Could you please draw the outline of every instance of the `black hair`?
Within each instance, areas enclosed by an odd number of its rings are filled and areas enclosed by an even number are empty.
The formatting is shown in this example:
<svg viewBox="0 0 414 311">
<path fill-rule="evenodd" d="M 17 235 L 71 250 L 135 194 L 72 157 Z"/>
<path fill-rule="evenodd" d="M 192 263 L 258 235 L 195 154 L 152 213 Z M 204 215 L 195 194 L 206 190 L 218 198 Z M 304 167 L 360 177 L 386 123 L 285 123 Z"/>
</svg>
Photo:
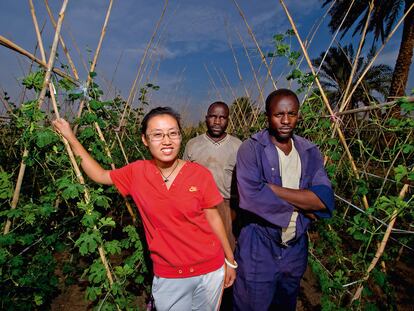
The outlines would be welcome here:
<svg viewBox="0 0 414 311">
<path fill-rule="evenodd" d="M 215 101 L 217 102 L 213 102 L 209 107 L 207 111 L 209 111 L 213 106 L 217 105 L 221 105 L 224 106 L 229 112 L 229 108 L 228 106 L 225 102 L 219 101 Z"/>
<path fill-rule="evenodd" d="M 266 114 L 269 115 L 270 111 L 270 106 L 273 100 L 278 97 L 293 97 L 296 101 L 298 105 L 299 108 L 300 104 L 300 103 L 296 93 L 289 89 L 282 88 L 274 91 L 270 93 L 266 99 L 265 104 Z"/>
<path fill-rule="evenodd" d="M 145 136 L 148 125 L 149 120 L 154 117 L 160 115 L 168 115 L 174 118 L 177 122 L 178 126 L 181 132 L 180 116 L 177 112 L 170 107 L 156 107 L 148 112 L 144 117 L 142 120 L 141 125 L 141 133 Z"/>
</svg>

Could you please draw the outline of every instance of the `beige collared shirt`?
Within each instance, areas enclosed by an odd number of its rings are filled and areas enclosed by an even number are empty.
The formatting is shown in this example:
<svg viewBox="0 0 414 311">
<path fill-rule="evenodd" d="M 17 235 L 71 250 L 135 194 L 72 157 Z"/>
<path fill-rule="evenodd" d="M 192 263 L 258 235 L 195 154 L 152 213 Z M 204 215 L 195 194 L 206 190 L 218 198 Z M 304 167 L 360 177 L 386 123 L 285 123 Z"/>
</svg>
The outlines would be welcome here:
<svg viewBox="0 0 414 311">
<path fill-rule="evenodd" d="M 286 188 L 299 189 L 300 178 L 301 176 L 301 162 L 299 154 L 296 149 L 294 145 L 294 141 L 292 140 L 292 148 L 291 152 L 287 155 L 280 149 L 277 146 L 276 148 L 279 158 L 279 165 L 282 182 L 282 186 Z M 282 242 L 285 243 L 294 238 L 296 234 L 296 221 L 298 216 L 298 212 L 293 212 L 288 226 L 287 228 L 282 228 Z"/>
<path fill-rule="evenodd" d="M 216 142 L 209 138 L 207 134 L 202 134 L 188 141 L 183 156 L 184 160 L 194 161 L 208 168 L 211 172 L 214 178 L 220 192 L 225 199 L 230 199 L 231 185 L 233 171 L 236 163 L 236 157 L 238 149 L 242 142 L 237 138 L 228 134 L 220 141 Z"/>
</svg>

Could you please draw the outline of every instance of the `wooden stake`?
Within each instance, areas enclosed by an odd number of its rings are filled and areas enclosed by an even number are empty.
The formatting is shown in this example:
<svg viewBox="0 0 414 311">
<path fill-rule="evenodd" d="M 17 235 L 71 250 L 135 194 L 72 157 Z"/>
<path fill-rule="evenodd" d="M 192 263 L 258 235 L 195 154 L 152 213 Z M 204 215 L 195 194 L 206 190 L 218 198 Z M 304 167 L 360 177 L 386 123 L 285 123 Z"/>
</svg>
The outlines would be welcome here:
<svg viewBox="0 0 414 311">
<path fill-rule="evenodd" d="M 42 61 L 37 58 L 31 53 L 16 44 L 4 37 L 0 35 L 0 45 L 2 45 L 18 53 L 27 57 L 47 70 L 48 68 L 48 64 Z M 57 68 L 51 68 L 50 70 L 62 77 L 67 79 L 76 85 L 79 85 L 79 82 L 75 79 L 63 71 Z"/>
<path fill-rule="evenodd" d="M 364 281 L 368 280 L 370 273 L 375 267 L 383 253 L 390 236 L 392 230 L 395 224 L 398 213 L 398 209 L 394 209 L 391 216 L 391 219 L 388 225 L 387 229 L 379 246 L 374 257 L 373 258 L 366 272 L 364 279 Z M 356 291 L 351 301 L 359 300 L 364 286 L 365 285 L 361 284 Z M 399 198 L 402 199 L 404 198 L 409 188 L 409 184 L 404 184 L 404 185 L 399 194 Z M 414 167 L 411 171 L 412 172 L 414 171 Z"/>
<path fill-rule="evenodd" d="M 245 17 L 243 12 L 238 4 L 236 0 L 233 0 L 233 1 L 237 8 L 239 12 L 239 13 L 243 20 L 247 28 L 249 34 L 252 38 L 256 46 L 261 57 L 261 59 L 264 65 L 265 65 L 268 72 L 268 74 L 271 79 L 274 89 L 277 90 L 277 87 L 272 75 L 268 64 L 267 63 L 266 58 L 261 49 L 252 30 L 249 25 Z"/>
<path fill-rule="evenodd" d="M 285 11 L 297 38 L 309 67 L 315 77 L 315 81 L 321 93 L 321 96 L 325 105 L 331 116 L 335 115 L 329 103 L 329 101 L 322 87 L 318 78 L 315 73 L 312 63 L 300 37 L 295 24 L 284 2 L 284 0 L 280 0 L 280 2 Z M 342 131 L 339 126 L 335 126 L 336 131 L 348 157 L 349 162 L 350 160 L 351 167 L 356 178 L 359 180 L 360 176 L 354 160 Z M 369 206 L 368 201 L 365 195 L 362 196 L 362 201 L 366 210 Z M 335 125 L 339 122 L 335 121 Z"/>
<path fill-rule="evenodd" d="M 64 15 L 68 1 L 69 0 L 64 0 L 59 14 L 59 18 L 52 46 L 43 84 L 38 100 L 38 105 L 40 109 L 44 101 L 45 96 L 46 92 L 49 87 L 50 79 L 53 66 L 57 49 L 58 43 L 58 39 L 64 17 Z M 16 209 L 19 198 L 22 183 L 25 172 L 26 166 L 24 162 L 25 158 L 28 156 L 29 152 L 27 148 L 25 148 L 23 153 L 21 165 L 19 171 L 18 177 L 12 199 L 11 209 Z M 8 219 L 6 222 L 4 229 L 4 234 L 8 234 L 11 226 L 11 221 Z"/>
<path fill-rule="evenodd" d="M 148 51 L 151 46 L 162 20 L 164 16 L 168 4 L 168 0 L 165 0 L 163 10 L 150 39 L 150 40 L 147 45 L 143 56 L 141 59 L 137 74 L 133 83 L 131 87 L 127 101 L 122 115 L 119 123 L 119 127 L 121 131 L 121 138 L 122 136 L 123 129 L 122 127 L 126 114 L 127 111 L 132 104 L 135 97 L 136 91 L 136 87 L 138 80 L 139 79 L 141 75 L 141 71 L 147 55 Z"/>
<path fill-rule="evenodd" d="M 85 182 L 84 179 L 73 152 L 67 140 L 62 137 L 63 141 L 71 163 L 73 167 L 79 182 L 81 185 L 85 186 Z M 111 286 L 113 283 L 113 278 L 105 254 L 104 250 L 102 245 L 98 246 L 98 251 L 102 262 L 106 270 L 106 274 Z M 39 46 L 41 47 L 40 50 L 43 51 L 42 56 L 43 60 L 45 60 L 45 55 L 42 40 L 37 25 L 37 21 L 32 0 L 29 0 L 31 8 L 32 16 L 35 26 Z M 51 81 L 48 85 L 50 94 L 55 115 L 58 120 L 60 117 L 54 92 L 54 88 Z M 88 189 L 85 187 L 84 195 L 85 201 L 86 203 L 90 203 L 90 195 Z M 98 230 L 96 226 L 94 226 L 94 230 Z M 53 45 L 52 50 L 53 52 Z M 50 54 L 53 55 L 53 53 Z"/>
</svg>

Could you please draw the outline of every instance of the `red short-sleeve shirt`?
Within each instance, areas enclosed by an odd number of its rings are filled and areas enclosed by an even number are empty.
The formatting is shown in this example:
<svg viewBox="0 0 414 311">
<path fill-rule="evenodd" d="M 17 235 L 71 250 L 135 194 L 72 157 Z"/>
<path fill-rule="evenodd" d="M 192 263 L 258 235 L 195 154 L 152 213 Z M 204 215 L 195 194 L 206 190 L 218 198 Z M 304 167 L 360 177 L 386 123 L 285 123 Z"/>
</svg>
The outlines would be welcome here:
<svg viewBox="0 0 414 311">
<path fill-rule="evenodd" d="M 224 262 L 224 252 L 220 242 L 207 221 L 203 209 L 214 207 L 223 200 L 211 174 L 207 169 L 196 163 L 186 162 L 179 172 L 169 190 L 166 186 L 160 173 L 153 160 L 139 160 L 122 168 L 111 171 L 110 175 L 113 182 L 123 196 L 131 195 L 139 210 L 144 226 L 146 237 L 154 267 L 154 274 L 161 277 L 170 278 L 191 277 L 211 272 L 222 266 Z"/>
</svg>

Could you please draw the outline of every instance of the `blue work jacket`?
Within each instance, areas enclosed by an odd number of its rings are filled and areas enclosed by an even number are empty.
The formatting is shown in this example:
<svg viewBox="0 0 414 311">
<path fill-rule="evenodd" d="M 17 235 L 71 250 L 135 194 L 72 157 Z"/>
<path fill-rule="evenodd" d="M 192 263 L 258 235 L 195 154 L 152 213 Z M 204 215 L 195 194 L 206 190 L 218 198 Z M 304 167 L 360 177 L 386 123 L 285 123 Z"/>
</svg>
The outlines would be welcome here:
<svg viewBox="0 0 414 311">
<path fill-rule="evenodd" d="M 294 206 L 277 196 L 271 189 L 268 184 L 283 186 L 280 173 L 278 153 L 270 138 L 269 130 L 265 129 L 255 134 L 247 140 L 243 142 L 238 151 L 236 167 L 238 189 L 240 198 L 239 207 L 244 210 L 253 213 L 256 219 L 264 220 L 261 225 L 272 229 L 272 235 L 277 234 L 276 239 L 280 240 L 280 228 L 288 226 Z M 324 168 L 322 156 L 317 146 L 306 139 L 297 135 L 293 135 L 294 144 L 299 154 L 301 162 L 301 175 L 299 189 L 307 189 L 315 193 L 324 204 L 326 209 L 322 211 L 314 211 L 315 215 L 321 218 L 331 218 L 334 207 L 334 196 L 331 184 Z M 300 212 L 296 224 L 296 240 L 306 232 L 311 220 Z M 258 222 L 252 218 L 252 222 Z"/>
</svg>

